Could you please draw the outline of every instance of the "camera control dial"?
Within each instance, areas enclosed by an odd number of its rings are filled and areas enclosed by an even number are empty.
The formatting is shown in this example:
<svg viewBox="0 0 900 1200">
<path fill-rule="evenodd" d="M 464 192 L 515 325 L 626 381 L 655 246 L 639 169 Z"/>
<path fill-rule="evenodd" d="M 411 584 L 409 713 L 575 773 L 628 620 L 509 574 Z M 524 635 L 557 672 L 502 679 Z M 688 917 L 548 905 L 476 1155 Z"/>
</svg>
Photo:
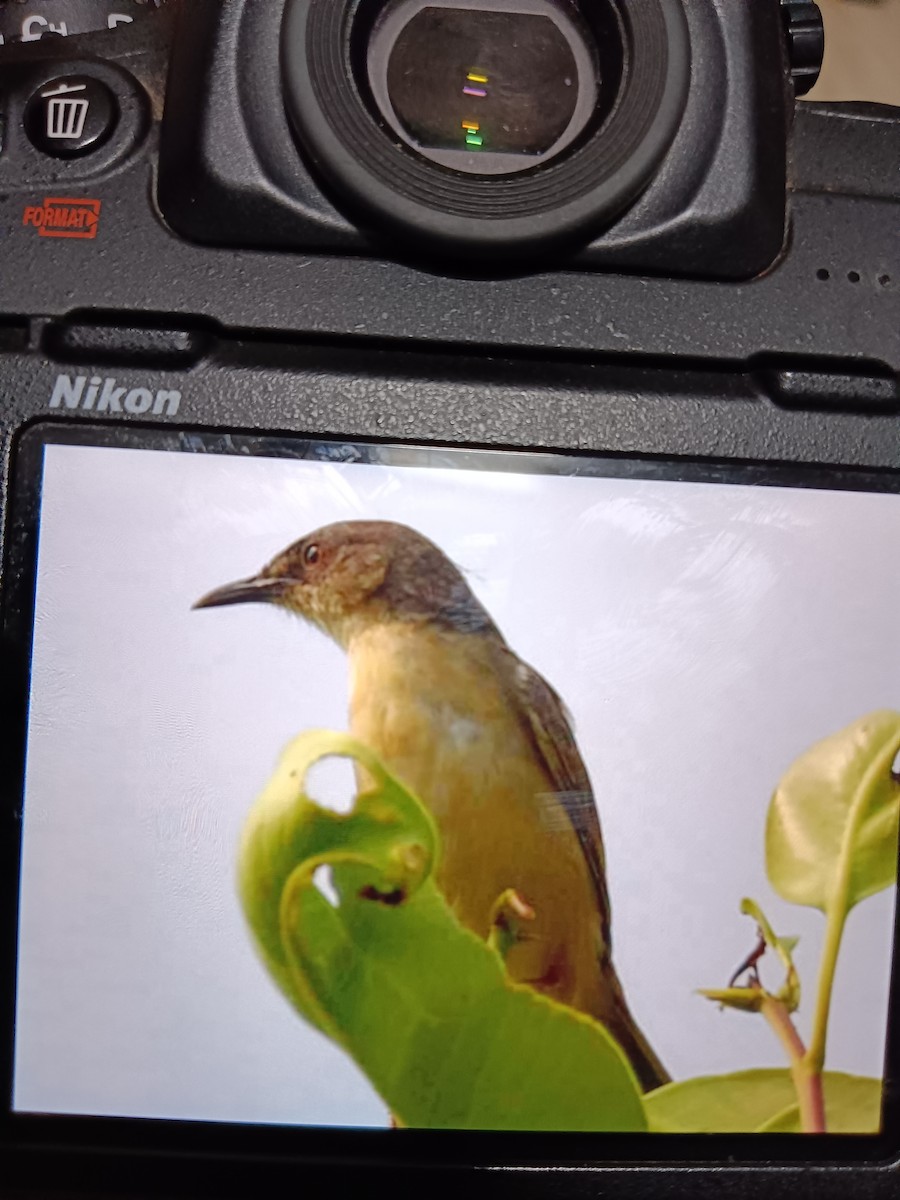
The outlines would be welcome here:
<svg viewBox="0 0 900 1200">
<path fill-rule="evenodd" d="M 788 40 L 788 50 L 791 74 L 794 84 L 795 93 L 799 96 L 807 94 L 817 82 L 823 64 L 825 44 L 824 22 L 820 8 L 813 0 L 781 0 L 781 7 Z"/>
<path fill-rule="evenodd" d="M 169 1 L 167 0 L 0 0 L 0 44 L 16 42 L 33 42 L 48 37 L 65 37 L 120 28 L 145 19 Z"/>
</svg>

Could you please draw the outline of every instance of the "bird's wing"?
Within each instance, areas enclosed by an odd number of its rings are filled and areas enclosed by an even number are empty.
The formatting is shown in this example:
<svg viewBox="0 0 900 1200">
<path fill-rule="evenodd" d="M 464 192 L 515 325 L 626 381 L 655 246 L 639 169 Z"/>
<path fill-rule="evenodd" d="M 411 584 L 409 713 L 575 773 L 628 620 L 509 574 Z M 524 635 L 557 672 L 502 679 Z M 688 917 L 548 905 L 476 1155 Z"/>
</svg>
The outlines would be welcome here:
<svg viewBox="0 0 900 1200">
<path fill-rule="evenodd" d="M 600 921 L 600 931 L 605 952 L 610 952 L 610 905 L 606 880 L 604 847 L 593 793 L 587 771 L 576 744 L 571 720 L 560 697 L 541 675 L 518 659 L 510 675 L 515 681 L 517 706 L 530 738 L 549 776 L 559 802 L 579 841 L 595 890 Z"/>
</svg>

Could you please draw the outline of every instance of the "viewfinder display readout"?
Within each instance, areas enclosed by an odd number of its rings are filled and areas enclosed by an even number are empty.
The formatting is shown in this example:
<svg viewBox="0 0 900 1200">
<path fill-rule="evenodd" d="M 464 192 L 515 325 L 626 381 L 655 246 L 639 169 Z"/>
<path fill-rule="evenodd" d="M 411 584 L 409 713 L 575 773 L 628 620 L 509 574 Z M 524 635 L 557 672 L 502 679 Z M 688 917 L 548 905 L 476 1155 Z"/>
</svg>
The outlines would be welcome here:
<svg viewBox="0 0 900 1200">
<path fill-rule="evenodd" d="M 396 112 L 413 139 L 425 147 L 451 149 L 476 144 L 465 135 L 471 124 L 477 124 L 484 148 L 497 152 L 534 156 L 545 154 L 564 134 L 574 113 L 578 96 L 577 64 L 569 44 L 559 27 L 547 17 L 524 14 L 428 8 L 410 21 L 394 45 L 388 69 L 388 90 Z"/>
</svg>

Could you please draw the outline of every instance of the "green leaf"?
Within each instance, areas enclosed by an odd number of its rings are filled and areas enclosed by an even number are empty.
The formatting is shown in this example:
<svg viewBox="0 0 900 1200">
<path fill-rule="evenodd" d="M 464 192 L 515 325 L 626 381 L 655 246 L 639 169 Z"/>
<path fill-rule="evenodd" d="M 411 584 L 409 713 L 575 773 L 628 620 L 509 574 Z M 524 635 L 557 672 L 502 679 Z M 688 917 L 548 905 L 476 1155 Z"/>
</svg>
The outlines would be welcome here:
<svg viewBox="0 0 900 1200">
<path fill-rule="evenodd" d="M 689 1133 L 801 1132 L 795 1089 L 790 1072 L 784 1069 L 759 1069 L 726 1075 L 701 1077 L 668 1085 L 645 1096 L 645 1107 L 652 1132 Z M 827 1126 L 829 1133 L 873 1134 L 881 1130 L 882 1084 L 880 1080 L 827 1071 L 823 1076 Z"/>
<path fill-rule="evenodd" d="M 751 985 L 744 987 L 733 987 L 717 989 L 698 989 L 698 994 L 724 1007 L 732 1008 L 741 1011 L 757 1013 L 761 1011 L 762 1005 L 766 992 L 760 987 Z"/>
<path fill-rule="evenodd" d="M 792 953 L 798 942 L 798 937 L 780 937 L 775 934 L 773 929 L 758 903 L 751 898 L 745 897 L 741 903 L 740 910 L 742 914 L 753 917 L 767 946 L 775 950 L 788 972 L 793 968 Z"/>
<path fill-rule="evenodd" d="M 881 1131 L 883 1086 L 881 1080 L 838 1073 L 826 1073 L 823 1078 L 824 1085 L 827 1131 L 832 1134 L 877 1134 Z M 784 1133 L 802 1133 L 798 1104 L 792 1104 L 759 1128 L 757 1132 Z"/>
<path fill-rule="evenodd" d="M 427 812 L 364 746 L 341 734 L 311 733 L 300 737 L 286 750 L 276 773 L 247 818 L 239 861 L 239 888 L 244 909 L 262 956 L 277 983 L 303 1016 L 350 1052 L 401 1124 L 423 1128 L 640 1131 L 647 1128 L 640 1090 L 623 1052 L 600 1024 L 507 979 L 499 951 L 506 937 L 515 935 L 516 896 L 497 897 L 505 931 L 496 950 L 461 926 L 437 889 L 431 874 L 439 850 L 436 830 Z M 317 760 L 334 755 L 353 758 L 362 768 L 367 782 L 347 816 L 322 809 L 304 794 L 306 772 Z M 334 905 L 317 889 L 314 876 L 322 866 L 329 866 L 340 904 Z"/>
<path fill-rule="evenodd" d="M 741 912 L 752 917 L 756 921 L 760 934 L 769 949 L 774 950 L 785 968 L 785 982 L 774 997 L 786 1006 L 789 1013 L 795 1012 L 799 1006 L 801 993 L 799 976 L 793 961 L 793 952 L 799 939 L 793 936 L 783 937 L 776 935 L 770 923 L 757 903 L 750 898 L 743 898 L 741 905 Z"/>
<path fill-rule="evenodd" d="M 815 745 L 793 764 L 779 785 L 770 805 L 766 834 L 767 871 L 772 886 L 786 900 L 826 911 L 833 902 L 846 912 L 863 899 L 896 883 L 898 824 L 900 817 L 900 787 L 891 770 L 900 747 L 900 712 L 880 711 L 863 718 Z"/>
</svg>

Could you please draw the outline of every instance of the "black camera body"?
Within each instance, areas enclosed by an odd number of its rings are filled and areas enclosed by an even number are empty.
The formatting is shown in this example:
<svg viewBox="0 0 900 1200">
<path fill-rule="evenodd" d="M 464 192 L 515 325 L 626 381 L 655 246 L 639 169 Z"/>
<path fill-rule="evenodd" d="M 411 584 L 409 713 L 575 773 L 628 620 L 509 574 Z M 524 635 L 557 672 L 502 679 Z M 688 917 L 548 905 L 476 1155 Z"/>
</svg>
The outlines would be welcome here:
<svg viewBox="0 0 900 1200">
<path fill-rule="evenodd" d="M 37 535 L 34 489 L 20 479 L 30 461 L 21 439 L 36 424 L 75 437 L 98 426 L 124 447 L 158 434 L 189 450 L 235 453 L 258 436 L 551 453 L 701 469 L 712 479 L 746 467 L 760 483 L 793 470 L 814 481 L 858 471 L 892 489 L 900 463 L 900 112 L 871 105 L 793 104 L 796 81 L 816 72 L 814 5 L 763 0 L 599 0 L 593 5 L 498 0 L 480 8 L 542 22 L 561 53 L 583 68 L 571 31 L 597 30 L 598 81 L 582 100 L 553 96 L 544 144 L 527 145 L 513 119 L 490 171 L 472 163 L 485 144 L 478 118 L 453 116 L 462 144 L 449 149 L 441 116 L 417 126 L 392 99 L 390 65 L 365 73 L 366 47 L 384 42 L 388 58 L 426 6 L 407 5 L 385 34 L 382 5 L 329 0 L 199 0 L 158 6 L 73 3 L 65 37 L 48 1 L 46 22 L 0 47 L 0 431 L 2 435 L 4 688 L 10 751 L 4 771 L 0 927 L 7 980 L 14 980 L 22 788 Z M 340 1179 L 364 1188 L 391 1171 L 409 1187 L 441 1170 L 459 1185 L 525 1197 L 553 1186 L 568 1193 L 740 1195 L 813 1186 L 823 1195 L 891 1196 L 897 1187 L 898 1039 L 891 1031 L 883 1134 L 869 1141 L 839 1137 L 798 1144 L 675 1137 L 663 1143 L 559 1134 L 525 1144 L 512 1135 L 401 1134 L 389 1145 L 367 1132 L 256 1130 L 5 1113 L 0 1144 L 10 1187 L 183 1191 L 255 1186 L 263 1162 L 273 1183 L 307 1171 L 320 1187 Z M 14 986 L 0 996 L 0 1070 L 13 1079 Z M 470 63 L 472 103 L 493 85 L 495 65 Z M 479 11 L 468 1 L 428 8 L 433 13 Z M 0 13 L 22 27 L 16 4 Z"/>
</svg>

